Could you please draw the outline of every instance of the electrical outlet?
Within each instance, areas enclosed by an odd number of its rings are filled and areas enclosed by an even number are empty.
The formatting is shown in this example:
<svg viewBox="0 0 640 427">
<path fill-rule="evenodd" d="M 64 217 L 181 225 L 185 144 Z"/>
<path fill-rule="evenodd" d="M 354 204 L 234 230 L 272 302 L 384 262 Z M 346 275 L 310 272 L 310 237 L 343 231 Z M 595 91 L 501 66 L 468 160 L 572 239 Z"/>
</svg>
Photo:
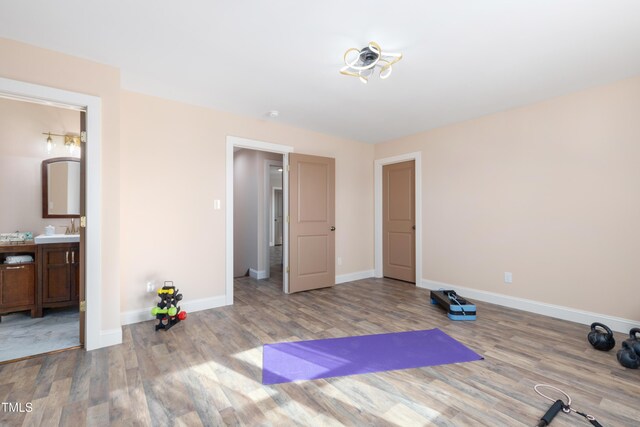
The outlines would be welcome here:
<svg viewBox="0 0 640 427">
<path fill-rule="evenodd" d="M 512 273 L 510 272 L 504 272 L 504 283 L 509 284 L 511 284 L 513 279 L 512 277 Z"/>
<path fill-rule="evenodd" d="M 155 292 L 155 287 L 153 282 L 147 282 L 146 285 L 146 289 L 148 293 L 151 293 Z"/>
<path fill-rule="evenodd" d="M 342 259 L 341 257 L 337 257 L 337 265 L 340 266 L 342 265 Z"/>
</svg>

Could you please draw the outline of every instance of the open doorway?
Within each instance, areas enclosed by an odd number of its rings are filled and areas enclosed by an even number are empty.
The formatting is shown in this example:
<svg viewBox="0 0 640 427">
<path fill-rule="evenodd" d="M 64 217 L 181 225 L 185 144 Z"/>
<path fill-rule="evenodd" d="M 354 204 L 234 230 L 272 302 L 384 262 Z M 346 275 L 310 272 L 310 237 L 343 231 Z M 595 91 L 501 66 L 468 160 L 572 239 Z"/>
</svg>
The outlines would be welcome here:
<svg viewBox="0 0 640 427">
<path fill-rule="evenodd" d="M 289 153 L 293 152 L 293 147 L 236 137 L 228 135 L 226 151 L 226 198 L 227 202 L 226 209 L 226 233 L 225 240 L 226 246 L 225 299 L 226 305 L 232 305 L 234 301 L 234 275 L 242 269 L 235 270 L 235 259 L 238 252 L 235 244 L 237 228 L 235 222 L 236 213 L 242 214 L 241 208 L 236 207 L 236 201 L 240 200 L 237 193 L 242 190 L 234 188 L 235 176 L 241 173 L 234 163 L 234 154 L 243 149 L 278 154 L 282 165 L 288 164 Z M 288 276 L 286 272 L 288 265 L 288 228 L 284 220 L 282 254 L 283 264 L 282 291 L 288 294 Z M 285 209 L 288 204 L 288 189 L 287 170 L 283 168 L 283 179 L 282 183 L 283 195 L 283 205 Z M 261 246 L 264 265 L 269 265 L 268 239 L 264 239 L 265 246 Z M 270 217 L 267 210 L 264 216 L 264 230 L 268 230 L 270 226 Z M 253 200 L 245 194 L 243 200 Z M 269 171 L 263 170 L 264 175 Z"/>
<path fill-rule="evenodd" d="M 243 228 L 236 226 L 236 214 L 245 215 L 244 211 L 236 209 L 236 204 L 240 202 L 238 194 L 242 189 L 236 189 L 234 178 L 241 173 L 240 166 L 235 164 L 233 155 L 243 149 L 254 150 L 282 155 L 283 173 L 282 183 L 284 212 L 287 218 L 284 222 L 282 251 L 283 267 L 282 291 L 289 293 L 321 288 L 335 285 L 335 159 L 310 155 L 294 154 L 292 147 L 228 136 L 226 154 L 226 192 L 227 196 L 226 217 L 226 292 L 225 301 L 228 306 L 234 303 L 234 276 L 246 269 L 251 275 L 251 268 L 237 263 L 236 258 L 244 253 L 235 246 L 241 232 L 246 232 Z M 261 244 L 250 243 L 248 251 L 253 259 L 253 248 L 257 246 L 259 252 L 265 247 Z M 244 201 L 252 199 L 252 190 L 248 188 Z M 269 254 L 264 250 L 262 255 L 258 255 L 258 262 Z M 266 231 L 270 226 L 269 216 L 265 216 Z M 254 221 L 250 221 L 246 227 L 253 227 Z M 265 236 L 263 231 L 257 236 Z M 253 195 L 254 200 L 260 196 Z M 257 275 L 263 270 L 258 269 Z"/>
<path fill-rule="evenodd" d="M 85 173 L 85 165 L 81 153 L 81 133 L 85 130 L 84 113 L 80 108 L 67 108 L 0 95 L 0 199 L 6 201 L 0 210 L 0 341 L 4 343 L 0 351 L 0 362 L 4 362 L 80 346 L 84 339 L 79 308 L 83 291 L 80 271 L 84 269 L 84 257 L 81 250 L 80 216 L 84 213 L 84 194 L 82 190 Z"/>
<path fill-rule="evenodd" d="M 282 196 L 283 154 L 238 147 L 234 149 L 233 162 L 234 171 L 233 182 L 234 205 L 233 216 L 233 245 L 234 249 L 233 266 L 233 276 L 235 280 L 245 276 L 263 283 L 269 282 L 283 288 L 283 218 L 284 200 Z M 276 200 L 277 193 L 280 197 Z"/>
<path fill-rule="evenodd" d="M 81 226 L 80 250 L 82 262 L 80 264 L 80 299 L 85 301 L 86 311 L 81 312 L 81 318 L 86 318 L 84 331 L 80 331 L 80 336 L 85 338 L 84 346 L 88 351 L 109 345 L 121 343 L 122 338 L 120 329 L 102 332 L 100 311 L 103 263 L 101 255 L 103 222 L 102 218 L 101 173 L 102 155 L 101 145 L 102 101 L 99 97 L 0 77 L 0 96 L 10 99 L 27 101 L 48 105 L 54 105 L 67 109 L 72 109 L 85 112 L 87 142 L 83 149 L 87 155 L 81 157 L 86 165 L 85 187 L 81 191 L 86 211 L 83 215 L 88 219 L 85 226 Z"/>
</svg>

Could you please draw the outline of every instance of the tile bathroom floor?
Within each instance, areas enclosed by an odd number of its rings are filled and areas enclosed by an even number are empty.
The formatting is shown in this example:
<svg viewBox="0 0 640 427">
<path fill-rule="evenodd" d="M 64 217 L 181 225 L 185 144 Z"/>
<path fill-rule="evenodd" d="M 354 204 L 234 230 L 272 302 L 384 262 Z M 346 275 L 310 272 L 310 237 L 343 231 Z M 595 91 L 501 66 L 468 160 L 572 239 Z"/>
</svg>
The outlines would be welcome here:
<svg viewBox="0 0 640 427">
<path fill-rule="evenodd" d="M 43 318 L 31 318 L 28 311 L 1 316 L 0 329 L 0 363 L 6 361 L 68 348 L 79 345 L 79 313 L 77 308 L 66 308 L 64 309 L 45 309 Z"/>
</svg>

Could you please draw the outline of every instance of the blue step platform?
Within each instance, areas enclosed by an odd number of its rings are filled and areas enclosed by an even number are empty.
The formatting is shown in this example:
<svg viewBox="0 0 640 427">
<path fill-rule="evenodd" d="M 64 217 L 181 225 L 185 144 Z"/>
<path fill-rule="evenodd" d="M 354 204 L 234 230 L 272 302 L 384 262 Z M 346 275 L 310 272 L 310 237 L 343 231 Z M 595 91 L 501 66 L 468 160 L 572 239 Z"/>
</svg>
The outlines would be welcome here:
<svg viewBox="0 0 640 427">
<path fill-rule="evenodd" d="M 435 291 L 431 291 L 431 303 L 436 304 L 443 308 L 450 320 L 476 320 L 476 306 L 464 298 L 456 294 L 456 292 L 452 290 L 439 290 Z"/>
</svg>

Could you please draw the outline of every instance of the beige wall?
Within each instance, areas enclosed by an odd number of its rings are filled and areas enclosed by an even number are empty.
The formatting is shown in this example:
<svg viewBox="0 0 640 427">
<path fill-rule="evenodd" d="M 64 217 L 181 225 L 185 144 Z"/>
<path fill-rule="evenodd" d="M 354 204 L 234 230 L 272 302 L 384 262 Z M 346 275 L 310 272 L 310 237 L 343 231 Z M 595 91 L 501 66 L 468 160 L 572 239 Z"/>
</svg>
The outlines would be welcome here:
<svg viewBox="0 0 640 427">
<path fill-rule="evenodd" d="M 293 146 L 296 152 L 334 157 L 336 161 L 336 255 L 342 257 L 344 263 L 337 267 L 337 275 L 373 270 L 373 146 L 328 136 L 267 121 L 257 120 L 131 92 L 123 91 L 121 95 L 121 132 L 122 136 L 121 169 L 121 241 L 122 287 L 127 290 L 120 301 L 124 312 L 148 309 L 155 301 L 154 295 L 145 293 L 145 283 L 150 280 L 173 280 L 183 293 L 185 301 L 223 296 L 225 292 L 225 221 L 226 137 L 230 135 L 284 145 Z M 221 210 L 214 210 L 214 199 L 222 200 Z"/>
<path fill-rule="evenodd" d="M 376 159 L 416 151 L 422 152 L 423 226 L 423 279 L 435 281 L 635 320 L 640 319 L 640 311 L 636 295 L 640 273 L 640 193 L 637 188 L 640 180 L 640 77 L 415 135 L 375 146 Z M 513 284 L 502 283 L 505 270 L 513 273 Z"/>
<path fill-rule="evenodd" d="M 175 280 L 187 299 L 213 298 L 224 294 L 225 242 L 225 140 L 230 135 L 293 146 L 296 152 L 336 158 L 336 256 L 342 258 L 342 265 L 337 265 L 337 275 L 370 271 L 373 267 L 373 159 L 421 150 L 423 169 L 423 279 L 431 280 L 631 319 L 640 319 L 633 293 L 640 273 L 639 208 L 637 185 L 639 181 L 640 77 L 374 146 L 333 137 L 269 121 L 257 120 L 120 90 L 120 72 L 115 68 L 0 38 L 0 76 L 101 97 L 102 107 L 102 218 L 102 331 L 119 327 L 119 311 L 146 309 L 156 302 L 154 296 L 144 292 L 148 280 Z M 514 283 L 506 286 L 503 282 L 503 271 L 513 271 Z M 214 198 L 222 201 L 221 210 L 213 210 Z"/>
<path fill-rule="evenodd" d="M 0 38 L 0 76 L 8 78 L 98 96 L 102 103 L 102 218 L 102 331 L 119 327 L 119 311 L 143 310 L 155 303 L 155 297 L 143 291 L 148 280 L 175 280 L 189 300 L 224 295 L 225 241 L 225 139 L 230 135 L 293 146 L 296 152 L 336 158 L 336 255 L 344 261 L 337 268 L 337 275 L 370 271 L 373 267 L 373 159 L 421 150 L 423 166 L 423 266 L 425 279 L 632 319 L 640 318 L 633 294 L 640 273 L 638 240 L 640 204 L 636 187 L 640 177 L 637 161 L 640 148 L 640 77 L 374 146 L 333 137 L 268 121 L 257 120 L 120 90 L 120 72 L 115 68 Z M 503 271 L 514 273 L 514 284 L 503 285 Z M 213 210 L 214 198 L 222 201 L 221 210 Z"/>
<path fill-rule="evenodd" d="M 70 157 L 69 151 L 64 147 L 62 138 L 53 137 L 57 146 L 48 154 L 46 147 L 46 137 L 41 133 L 49 131 L 60 134 L 72 133 L 79 134 L 80 113 L 76 111 L 31 103 L 0 98 L 0 207 L 0 233 L 19 231 L 31 231 L 35 236 L 44 233 L 44 227 L 50 224 L 56 226 L 56 232 L 64 232 L 70 220 L 62 219 L 42 219 L 42 202 L 41 165 L 43 160 L 56 157 Z"/>
<path fill-rule="evenodd" d="M 297 152 L 335 157 L 337 161 L 336 253 L 343 258 L 343 264 L 337 267 L 337 275 L 367 271 L 373 269 L 373 215 L 372 164 L 374 150 L 372 146 L 265 121 L 251 119 L 147 96 L 121 91 L 119 69 L 6 39 L 0 39 L 0 77 L 97 96 L 101 101 L 101 191 L 102 241 L 100 247 L 102 262 L 101 330 L 106 332 L 119 328 L 121 311 L 146 310 L 156 302 L 154 296 L 145 292 L 147 281 L 173 280 L 181 287 L 187 300 L 224 296 L 225 242 L 225 160 L 226 136 L 231 135 L 293 146 Z M 221 210 L 213 210 L 213 199 L 222 200 Z"/>
<path fill-rule="evenodd" d="M 120 246 L 119 241 L 120 219 L 120 170 L 120 131 L 119 127 L 120 115 L 120 74 L 118 69 L 93 62 L 5 39 L 0 38 L 0 77 L 32 83 L 100 97 L 102 105 L 101 139 L 102 145 L 102 191 L 101 198 L 103 227 L 102 231 L 101 254 L 103 262 L 102 277 L 101 330 L 107 331 L 119 328 L 120 324 L 119 312 L 120 288 Z"/>
</svg>

